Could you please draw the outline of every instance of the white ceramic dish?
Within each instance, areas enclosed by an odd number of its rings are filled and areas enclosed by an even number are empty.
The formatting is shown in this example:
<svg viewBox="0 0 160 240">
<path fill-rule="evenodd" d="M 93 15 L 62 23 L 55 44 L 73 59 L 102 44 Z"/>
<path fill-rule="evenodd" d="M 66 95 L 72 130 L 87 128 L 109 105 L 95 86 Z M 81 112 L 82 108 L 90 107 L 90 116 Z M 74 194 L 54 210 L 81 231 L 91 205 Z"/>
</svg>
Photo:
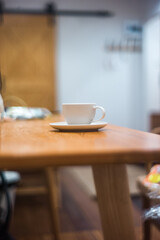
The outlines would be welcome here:
<svg viewBox="0 0 160 240">
<path fill-rule="evenodd" d="M 83 130 L 81 131 L 86 131 L 97 130 L 106 126 L 107 124 L 107 122 L 94 122 L 90 124 L 78 124 L 70 125 L 65 122 L 57 122 L 53 123 L 50 123 L 49 125 L 54 128 L 62 131 L 78 131 L 76 130 L 80 131 Z"/>
</svg>

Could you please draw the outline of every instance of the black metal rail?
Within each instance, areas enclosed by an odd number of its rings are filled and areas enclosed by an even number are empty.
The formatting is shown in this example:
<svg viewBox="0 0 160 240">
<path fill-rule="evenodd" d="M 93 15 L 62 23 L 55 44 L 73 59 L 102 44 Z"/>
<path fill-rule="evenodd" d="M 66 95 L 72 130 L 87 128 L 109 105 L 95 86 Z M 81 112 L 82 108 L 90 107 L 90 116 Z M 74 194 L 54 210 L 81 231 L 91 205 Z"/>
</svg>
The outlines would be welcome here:
<svg viewBox="0 0 160 240">
<path fill-rule="evenodd" d="M 2 1 L 0 1 L 0 15 L 7 14 L 33 14 L 37 15 L 48 14 L 53 16 L 57 16 L 74 17 L 110 17 L 114 16 L 113 12 L 107 10 L 103 11 L 99 10 L 95 11 L 83 10 L 57 10 L 54 3 L 49 3 L 46 5 L 44 10 L 38 10 L 22 9 L 18 8 L 14 9 L 6 9 Z"/>
</svg>

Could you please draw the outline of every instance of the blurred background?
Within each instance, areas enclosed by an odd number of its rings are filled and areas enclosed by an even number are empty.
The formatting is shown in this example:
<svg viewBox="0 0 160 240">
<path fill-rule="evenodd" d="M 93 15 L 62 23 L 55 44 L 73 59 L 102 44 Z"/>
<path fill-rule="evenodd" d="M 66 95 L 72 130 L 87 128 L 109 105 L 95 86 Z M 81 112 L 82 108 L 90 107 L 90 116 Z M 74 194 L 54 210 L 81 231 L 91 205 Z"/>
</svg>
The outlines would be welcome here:
<svg viewBox="0 0 160 240">
<path fill-rule="evenodd" d="M 106 120 L 110 123 L 142 130 L 150 130 L 150 116 L 160 112 L 160 21 L 159 13 L 160 9 L 160 2 L 157 0 L 97 0 L 87 0 L 83 1 L 73 0 L 57 0 L 53 1 L 41 0 L 28 1 L 20 0 L 6 0 L 1 2 L 0 43 L 0 65 L 4 88 L 3 93 L 6 105 L 13 105 L 25 103 L 30 106 L 39 106 L 43 105 L 51 110 L 61 111 L 61 104 L 65 102 L 94 102 L 105 107 L 107 113 Z M 90 16 L 76 15 L 75 11 L 107 11 L 109 14 L 105 16 Z M 50 13 L 62 10 L 70 12 L 67 16 L 63 14 L 55 15 Z M 49 20 L 43 20 L 44 15 L 39 13 L 46 12 Z M 49 97 L 44 104 L 41 104 L 41 100 Z M 34 98 L 38 100 L 33 104 Z M 27 91 L 31 93 L 27 97 Z M 14 103 L 11 101 L 14 95 Z M 54 91 L 50 93 L 52 87 Z M 19 100 L 15 102 L 15 97 Z"/>
</svg>

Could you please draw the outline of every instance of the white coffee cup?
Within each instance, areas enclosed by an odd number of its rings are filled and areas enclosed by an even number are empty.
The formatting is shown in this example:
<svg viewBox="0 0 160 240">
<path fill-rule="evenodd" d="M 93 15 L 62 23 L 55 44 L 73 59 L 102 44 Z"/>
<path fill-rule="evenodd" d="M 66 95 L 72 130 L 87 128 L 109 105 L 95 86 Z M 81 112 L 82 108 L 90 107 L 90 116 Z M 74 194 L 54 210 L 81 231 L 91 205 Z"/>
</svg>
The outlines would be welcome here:
<svg viewBox="0 0 160 240">
<path fill-rule="evenodd" d="M 103 107 L 99 106 L 98 106 L 94 103 L 64 103 L 66 104 L 62 104 L 62 108 L 63 114 L 67 123 L 70 124 L 89 124 L 92 122 L 96 122 L 102 120 L 105 116 L 105 111 Z M 96 120 L 94 120 L 95 115 L 96 111 L 96 109 L 100 109 L 102 112 L 102 116 L 100 119 Z"/>
</svg>

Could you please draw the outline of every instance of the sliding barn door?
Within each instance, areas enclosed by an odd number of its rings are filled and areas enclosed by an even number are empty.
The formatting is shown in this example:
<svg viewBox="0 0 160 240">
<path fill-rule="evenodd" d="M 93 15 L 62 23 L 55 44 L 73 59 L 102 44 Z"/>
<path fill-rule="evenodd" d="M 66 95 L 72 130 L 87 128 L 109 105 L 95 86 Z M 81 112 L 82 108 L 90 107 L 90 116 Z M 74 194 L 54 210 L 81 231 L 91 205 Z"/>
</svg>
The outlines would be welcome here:
<svg viewBox="0 0 160 240">
<path fill-rule="evenodd" d="M 50 20 L 53 20 L 46 15 L 23 15 L 7 14 L 3 16 L 3 20 L 0 24 L 0 69 L 3 79 L 3 94 L 5 105 L 25 105 L 33 107 L 45 107 L 51 110 L 51 111 L 56 110 L 56 95 L 55 72 L 55 23 Z"/>
</svg>

